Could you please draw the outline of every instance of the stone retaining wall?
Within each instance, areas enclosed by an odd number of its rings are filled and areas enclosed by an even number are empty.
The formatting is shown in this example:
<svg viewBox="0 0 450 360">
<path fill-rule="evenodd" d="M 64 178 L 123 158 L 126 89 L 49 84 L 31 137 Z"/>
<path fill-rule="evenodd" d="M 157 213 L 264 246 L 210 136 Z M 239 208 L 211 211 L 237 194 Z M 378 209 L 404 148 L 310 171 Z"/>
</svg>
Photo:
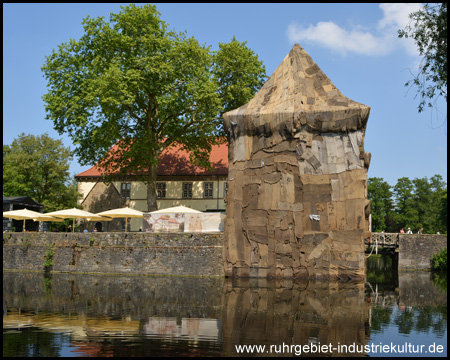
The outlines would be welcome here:
<svg viewBox="0 0 450 360">
<path fill-rule="evenodd" d="M 399 234 L 399 270 L 418 270 L 431 269 L 431 260 L 434 254 L 438 253 L 442 249 L 447 247 L 447 235 L 411 234 Z"/>
<path fill-rule="evenodd" d="M 49 258 L 51 265 L 48 270 L 58 272 L 116 273 L 125 274 L 166 275 L 208 276 L 224 276 L 222 261 L 222 253 L 223 233 L 181 233 L 163 234 L 141 233 L 3 233 L 3 269 L 13 270 L 45 271 L 44 261 Z"/>
</svg>

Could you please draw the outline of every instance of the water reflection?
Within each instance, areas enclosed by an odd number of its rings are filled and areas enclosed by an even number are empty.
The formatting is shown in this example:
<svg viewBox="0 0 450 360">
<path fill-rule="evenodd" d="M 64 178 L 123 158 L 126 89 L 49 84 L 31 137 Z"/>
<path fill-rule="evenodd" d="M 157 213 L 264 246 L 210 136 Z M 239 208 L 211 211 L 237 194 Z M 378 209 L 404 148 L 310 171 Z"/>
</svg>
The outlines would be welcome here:
<svg viewBox="0 0 450 360">
<path fill-rule="evenodd" d="M 425 272 L 390 274 L 389 260 L 377 260 L 378 266 L 368 263 L 368 268 L 376 269 L 368 274 L 369 282 L 307 282 L 252 280 L 236 280 L 213 278 L 122 276 L 57 274 L 45 279 L 41 273 L 3 272 L 3 298 L 4 314 L 3 356 L 156 356 L 167 355 L 190 356 L 238 356 L 236 345 L 266 345 L 265 356 L 289 356 L 293 353 L 266 353 L 270 346 L 291 345 L 333 345 L 362 346 L 385 340 L 385 334 L 394 332 L 412 341 L 419 341 L 417 336 L 426 336 L 429 340 L 445 342 L 447 329 L 446 287 L 433 285 L 432 274 Z M 325 353 L 304 355 L 331 356 Z M 349 352 L 346 356 L 363 355 Z M 378 273 L 381 265 L 385 275 Z"/>
<path fill-rule="evenodd" d="M 373 256 L 373 255 L 368 258 L 366 263 L 367 269 L 367 282 L 387 290 L 395 290 L 398 286 L 399 275 L 398 272 L 398 256 Z"/>
<path fill-rule="evenodd" d="M 223 310 L 224 346 L 227 353 L 235 351 L 234 344 L 258 344 L 268 346 L 282 344 L 288 344 L 305 345 L 310 343 L 319 344 L 355 344 L 363 345 L 367 343 L 369 334 L 368 321 L 368 305 L 364 300 L 364 283 L 320 282 L 273 282 L 262 280 L 248 281 L 243 280 L 225 283 L 223 298 Z"/>
<path fill-rule="evenodd" d="M 214 354 L 221 350 L 221 337 L 222 325 L 220 321 L 221 291 L 224 280 L 219 278 L 198 278 L 125 276 L 54 274 L 49 278 L 43 278 L 42 274 L 34 273 L 7 272 L 3 274 L 4 337 L 11 346 L 4 348 L 4 356 L 30 356 L 23 353 L 23 342 L 32 344 L 34 339 L 28 339 L 26 334 L 45 332 L 70 335 L 68 343 L 64 346 L 71 349 L 72 356 L 90 355 L 139 356 L 161 355 L 169 351 L 182 354 L 195 354 L 200 347 L 205 354 L 210 351 Z M 22 346 L 16 346 L 17 341 Z M 54 353 L 49 350 L 49 356 Z M 124 347 L 129 349 L 124 352 Z"/>
</svg>

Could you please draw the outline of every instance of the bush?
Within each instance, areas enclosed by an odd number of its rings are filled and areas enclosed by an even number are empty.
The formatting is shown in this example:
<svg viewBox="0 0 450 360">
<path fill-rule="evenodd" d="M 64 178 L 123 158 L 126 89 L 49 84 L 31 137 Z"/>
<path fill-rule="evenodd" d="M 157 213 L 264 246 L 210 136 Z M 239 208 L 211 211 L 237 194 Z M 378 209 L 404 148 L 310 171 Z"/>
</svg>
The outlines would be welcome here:
<svg viewBox="0 0 450 360">
<path fill-rule="evenodd" d="M 52 244 L 48 244 L 47 247 L 47 251 L 45 254 L 44 261 L 43 266 L 44 264 L 44 271 L 48 272 L 49 271 L 50 271 L 53 265 L 53 257 L 55 253 L 55 250 Z"/>
<path fill-rule="evenodd" d="M 447 271 L 447 248 L 445 248 L 440 251 L 441 252 L 434 254 L 431 260 L 431 264 L 432 270 L 439 271 Z"/>
</svg>

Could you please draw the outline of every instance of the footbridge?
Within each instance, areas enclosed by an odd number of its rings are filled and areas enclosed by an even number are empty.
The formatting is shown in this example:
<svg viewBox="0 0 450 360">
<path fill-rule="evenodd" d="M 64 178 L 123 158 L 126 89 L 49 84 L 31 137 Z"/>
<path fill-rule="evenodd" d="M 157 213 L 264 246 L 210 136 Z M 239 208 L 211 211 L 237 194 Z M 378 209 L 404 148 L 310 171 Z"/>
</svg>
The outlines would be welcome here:
<svg viewBox="0 0 450 360">
<path fill-rule="evenodd" d="M 387 249 L 385 248 L 396 250 L 399 248 L 399 233 L 380 233 L 372 232 L 371 237 L 365 239 L 365 245 L 367 250 L 375 249 L 375 252 L 377 255 L 379 248 Z"/>
<path fill-rule="evenodd" d="M 398 253 L 399 265 L 399 269 L 408 270 L 427 269 L 431 269 L 431 260 L 434 254 L 440 252 L 443 248 L 447 248 L 447 235 L 429 234 L 415 234 L 393 233 L 372 233 L 370 238 L 365 239 L 366 251 L 372 254 L 378 254 L 379 249 L 387 250 Z"/>
</svg>

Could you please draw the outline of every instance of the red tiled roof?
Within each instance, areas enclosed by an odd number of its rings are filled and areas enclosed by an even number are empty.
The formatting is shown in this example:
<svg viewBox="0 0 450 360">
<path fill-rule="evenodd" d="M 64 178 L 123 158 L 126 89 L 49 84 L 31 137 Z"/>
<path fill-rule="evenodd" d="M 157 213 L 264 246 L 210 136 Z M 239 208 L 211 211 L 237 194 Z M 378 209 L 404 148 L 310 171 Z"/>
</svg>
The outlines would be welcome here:
<svg viewBox="0 0 450 360">
<path fill-rule="evenodd" d="M 174 145 L 164 150 L 160 157 L 160 161 L 157 170 L 157 175 L 169 175 L 173 176 L 188 175 L 228 175 L 228 145 L 224 144 L 218 145 L 212 146 L 210 157 L 210 161 L 213 167 L 213 171 L 208 171 L 203 168 L 191 164 L 189 158 L 189 154 L 186 150 L 181 150 L 179 145 Z M 101 173 L 97 164 L 91 168 L 75 176 L 76 178 L 85 177 L 101 177 Z M 117 145 L 116 145 L 111 149 L 113 150 Z"/>
</svg>

